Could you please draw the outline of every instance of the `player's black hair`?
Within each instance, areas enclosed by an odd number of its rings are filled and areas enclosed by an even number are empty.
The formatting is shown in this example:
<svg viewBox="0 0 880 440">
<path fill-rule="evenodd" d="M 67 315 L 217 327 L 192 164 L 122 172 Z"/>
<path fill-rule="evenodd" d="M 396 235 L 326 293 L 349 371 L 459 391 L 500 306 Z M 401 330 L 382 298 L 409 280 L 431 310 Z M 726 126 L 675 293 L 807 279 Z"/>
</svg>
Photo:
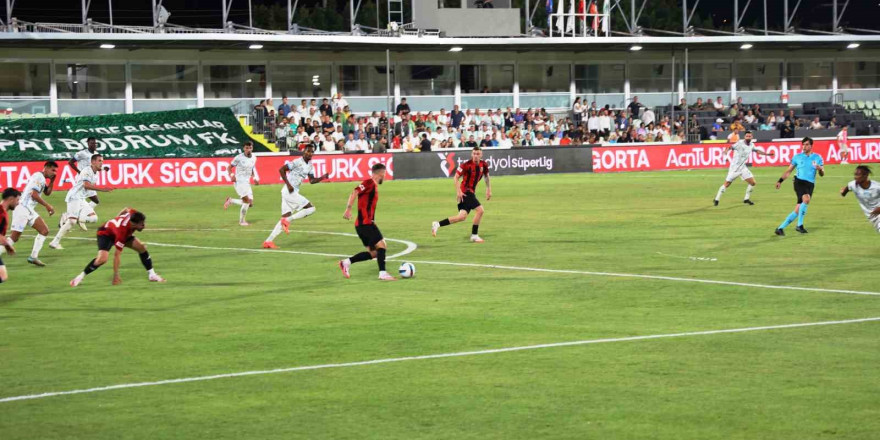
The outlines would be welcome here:
<svg viewBox="0 0 880 440">
<path fill-rule="evenodd" d="M 86 139 L 87 142 L 92 141 L 97 141 L 97 139 L 95 137 L 91 136 Z"/>
<path fill-rule="evenodd" d="M 813 145 L 814 142 L 812 138 L 808 137 L 804 137 L 802 141 L 802 144 L 807 142 L 811 145 Z"/>
<path fill-rule="evenodd" d="M 305 146 L 303 150 L 305 151 L 308 150 L 312 150 L 313 152 L 317 149 L 316 148 L 315 144 L 311 143 L 310 143 L 306 145 Z"/>
<path fill-rule="evenodd" d="M 44 163 L 44 168 L 58 168 L 58 166 L 59 166 L 57 162 L 50 160 Z"/>
<path fill-rule="evenodd" d="M 90 159 L 92 161 L 96 160 L 97 158 L 104 157 L 101 154 L 97 153 L 93 155 L 92 155 Z"/>
<path fill-rule="evenodd" d="M 249 145 L 253 146 L 253 143 L 251 141 L 248 141 L 244 142 L 243 146 L 245 146 Z"/>
<path fill-rule="evenodd" d="M 856 167 L 857 170 L 861 170 L 864 173 L 868 175 L 870 175 L 873 173 L 871 168 L 866 165 L 860 165 Z"/>
<path fill-rule="evenodd" d="M 371 171 L 375 173 L 375 172 L 379 171 L 387 169 L 385 168 L 387 167 L 383 164 L 381 163 L 377 163 L 372 166 Z"/>
<path fill-rule="evenodd" d="M 134 223 L 140 224 L 145 222 L 146 216 L 141 212 L 136 212 L 131 216 L 130 220 L 133 224 Z"/>
<path fill-rule="evenodd" d="M 8 198 L 21 196 L 21 192 L 14 188 L 5 188 L 2 194 L 2 199 L 4 200 Z"/>
<path fill-rule="evenodd" d="M 746 130 L 744 134 L 744 135 L 746 134 L 750 134 L 754 133 L 750 130 Z"/>
<path fill-rule="evenodd" d="M 482 150 L 481 147 L 477 146 L 476 146 L 471 150 L 476 151 L 480 151 Z"/>
</svg>

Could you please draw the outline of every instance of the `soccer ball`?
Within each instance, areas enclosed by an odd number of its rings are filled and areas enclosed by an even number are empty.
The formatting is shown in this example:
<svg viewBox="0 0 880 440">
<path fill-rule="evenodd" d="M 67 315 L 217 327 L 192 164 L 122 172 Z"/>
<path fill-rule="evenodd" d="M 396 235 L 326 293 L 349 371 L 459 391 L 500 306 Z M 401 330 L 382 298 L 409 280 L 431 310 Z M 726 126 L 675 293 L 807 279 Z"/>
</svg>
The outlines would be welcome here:
<svg viewBox="0 0 880 440">
<path fill-rule="evenodd" d="M 399 270 L 400 276 L 403 278 L 410 278 L 414 277 L 416 271 L 415 266 L 411 263 L 405 262 L 400 265 Z"/>
</svg>

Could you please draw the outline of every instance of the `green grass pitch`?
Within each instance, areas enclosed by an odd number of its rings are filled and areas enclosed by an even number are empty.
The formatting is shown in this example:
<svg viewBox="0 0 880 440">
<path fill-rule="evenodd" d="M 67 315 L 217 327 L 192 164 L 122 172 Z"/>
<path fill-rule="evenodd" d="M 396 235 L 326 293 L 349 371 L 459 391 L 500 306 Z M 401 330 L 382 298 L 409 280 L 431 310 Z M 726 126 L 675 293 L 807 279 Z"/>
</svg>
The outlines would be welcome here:
<svg viewBox="0 0 880 440">
<path fill-rule="evenodd" d="M 248 229 L 237 226 L 238 209 L 221 209 L 231 187 L 122 190 L 103 196 L 98 212 L 102 222 L 126 205 L 147 213 L 147 229 L 137 235 L 148 243 L 157 271 L 169 280 L 165 285 L 150 284 L 134 252 L 123 252 L 122 286 L 111 286 L 111 265 L 100 268 L 74 290 L 66 284 L 95 256 L 94 230 L 71 232 L 62 252 L 44 248 L 42 270 L 24 263 L 33 239 L 23 238 L 16 257 L 4 256 L 11 279 L 0 286 L 0 398 L 188 377 L 596 339 L 880 317 L 880 296 L 450 265 L 424 263 L 441 262 L 651 275 L 809 288 L 880 292 L 880 240 L 851 197 L 841 198 L 837 191 L 852 178 L 852 167 L 829 167 L 827 176 L 819 179 L 806 223 L 810 234 L 774 237 L 773 230 L 795 205 L 790 181 L 778 192 L 773 187 L 781 169 L 756 169 L 755 207 L 741 204 L 745 183 L 735 181 L 717 208 L 710 203 L 727 170 L 652 173 L 493 177 L 493 200 L 486 202 L 482 183 L 477 193 L 487 210 L 480 232 L 487 243 L 469 244 L 470 223 L 442 228 L 437 239 L 430 236 L 430 223 L 456 212 L 452 180 L 388 181 L 381 187 L 377 222 L 386 238 L 413 241 L 419 248 L 388 266 L 393 273 L 402 259 L 417 261 L 417 277 L 392 283 L 378 282 L 375 261 L 353 265 L 351 280 L 342 279 L 334 257 L 244 250 L 258 248 L 279 217 L 279 186 L 258 186 Z M 880 322 L 859 323 L 607 343 L 239 377 L 0 402 L 0 439 L 532 439 L 536 438 L 599 439 L 877 439 L 880 422 Z M 353 233 L 353 224 L 342 219 L 345 201 L 354 183 L 304 185 L 302 192 L 318 209 L 314 215 L 292 224 L 293 232 L 276 240 L 282 250 L 351 255 L 362 249 L 357 237 L 297 231 Z M 390 254 L 404 251 L 404 244 L 390 243 Z M 62 210 L 63 193 L 49 197 Z"/>
</svg>

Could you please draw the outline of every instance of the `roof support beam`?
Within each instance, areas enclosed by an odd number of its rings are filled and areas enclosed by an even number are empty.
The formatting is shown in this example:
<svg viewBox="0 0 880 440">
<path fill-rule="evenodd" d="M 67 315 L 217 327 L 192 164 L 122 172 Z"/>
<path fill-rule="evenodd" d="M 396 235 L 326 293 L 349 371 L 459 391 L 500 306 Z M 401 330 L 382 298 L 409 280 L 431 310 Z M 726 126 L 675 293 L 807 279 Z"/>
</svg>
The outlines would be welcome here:
<svg viewBox="0 0 880 440">
<path fill-rule="evenodd" d="M 11 25 L 12 18 L 14 6 L 15 4 L 15 0 L 6 0 L 6 21 L 3 25 Z M 1 23 L 3 21 L 1 20 L 0 20 Z"/>
<path fill-rule="evenodd" d="M 287 18 L 288 32 L 291 32 L 293 29 L 293 19 L 295 15 L 298 5 L 299 0 L 292 2 L 292 0 L 288 0 L 287 9 Z"/>
<path fill-rule="evenodd" d="M 87 24 L 88 17 L 88 13 L 90 8 L 91 0 L 82 0 L 82 9 L 81 7 L 82 15 L 82 24 Z"/>
</svg>

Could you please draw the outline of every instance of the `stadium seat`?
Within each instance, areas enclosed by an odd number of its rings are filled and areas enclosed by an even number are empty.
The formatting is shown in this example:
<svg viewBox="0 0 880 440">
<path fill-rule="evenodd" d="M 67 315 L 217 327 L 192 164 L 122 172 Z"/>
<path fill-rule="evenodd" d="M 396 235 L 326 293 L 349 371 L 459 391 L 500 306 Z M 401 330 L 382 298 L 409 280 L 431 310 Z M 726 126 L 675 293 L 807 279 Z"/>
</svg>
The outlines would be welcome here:
<svg viewBox="0 0 880 440">
<path fill-rule="evenodd" d="M 875 108 L 874 103 L 873 101 L 866 101 L 865 104 L 865 108 L 868 109 L 873 109 Z"/>
<path fill-rule="evenodd" d="M 873 116 L 876 118 L 880 118 L 880 108 L 875 108 L 873 111 Z"/>
<path fill-rule="evenodd" d="M 866 105 L 864 101 L 859 100 L 856 104 L 858 110 L 863 110 L 867 107 L 864 106 Z"/>
<path fill-rule="evenodd" d="M 874 103 L 874 108 L 880 108 L 880 100 L 875 100 Z"/>
<path fill-rule="evenodd" d="M 60 117 L 67 118 L 71 117 L 73 116 L 69 113 L 68 113 L 64 112 L 66 113 L 61 113 Z"/>
</svg>

